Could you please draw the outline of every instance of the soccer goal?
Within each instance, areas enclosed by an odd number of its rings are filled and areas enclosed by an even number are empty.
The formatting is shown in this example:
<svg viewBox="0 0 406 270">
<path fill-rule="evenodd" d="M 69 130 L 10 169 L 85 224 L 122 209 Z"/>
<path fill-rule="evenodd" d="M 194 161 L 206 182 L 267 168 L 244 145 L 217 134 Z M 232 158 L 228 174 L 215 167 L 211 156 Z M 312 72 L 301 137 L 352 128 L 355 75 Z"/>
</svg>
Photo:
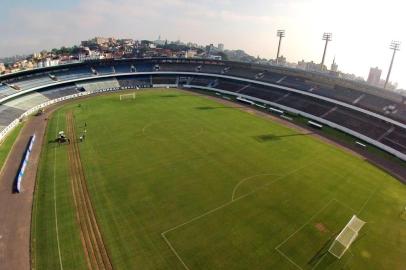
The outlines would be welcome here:
<svg viewBox="0 0 406 270">
<path fill-rule="evenodd" d="M 358 235 L 358 233 L 364 225 L 367 222 L 365 222 L 360 219 L 355 215 L 354 215 L 348 223 L 335 239 L 329 249 L 329 252 L 336 257 L 340 259 L 355 240 Z"/>
<path fill-rule="evenodd" d="M 136 94 L 134 93 L 130 93 L 128 94 L 124 94 L 120 95 L 120 102 L 121 100 L 130 99 L 134 99 L 136 98 Z"/>
</svg>

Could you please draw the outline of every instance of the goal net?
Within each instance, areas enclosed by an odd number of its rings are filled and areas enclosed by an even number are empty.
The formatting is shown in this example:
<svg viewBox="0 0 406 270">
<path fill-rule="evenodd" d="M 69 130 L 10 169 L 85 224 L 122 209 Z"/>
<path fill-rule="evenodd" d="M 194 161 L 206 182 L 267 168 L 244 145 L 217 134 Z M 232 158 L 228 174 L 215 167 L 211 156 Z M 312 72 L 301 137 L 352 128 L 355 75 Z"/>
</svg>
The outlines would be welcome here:
<svg viewBox="0 0 406 270">
<path fill-rule="evenodd" d="M 354 241 L 358 235 L 358 233 L 364 225 L 366 223 L 360 219 L 355 215 L 353 215 L 353 216 L 346 226 L 344 228 L 338 235 L 333 242 L 329 249 L 329 252 L 333 255 L 338 258 L 341 258 L 350 246 Z"/>
<path fill-rule="evenodd" d="M 134 93 L 130 93 L 128 94 L 124 94 L 120 95 L 120 102 L 121 100 L 130 99 L 134 99 L 136 98 L 136 94 Z"/>
</svg>

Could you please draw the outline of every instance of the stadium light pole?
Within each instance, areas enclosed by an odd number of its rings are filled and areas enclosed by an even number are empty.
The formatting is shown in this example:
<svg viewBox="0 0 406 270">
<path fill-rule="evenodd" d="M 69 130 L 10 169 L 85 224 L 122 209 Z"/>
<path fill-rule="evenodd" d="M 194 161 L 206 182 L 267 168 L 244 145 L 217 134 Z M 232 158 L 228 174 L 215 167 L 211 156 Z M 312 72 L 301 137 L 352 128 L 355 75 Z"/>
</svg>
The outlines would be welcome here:
<svg viewBox="0 0 406 270">
<path fill-rule="evenodd" d="M 281 44 L 282 38 L 285 37 L 285 30 L 277 30 L 277 35 L 279 38 L 279 42 L 277 51 L 276 60 L 277 65 L 279 61 L 279 56 Z"/>
<path fill-rule="evenodd" d="M 399 41 L 395 41 L 393 39 L 390 45 L 390 49 L 393 50 L 393 53 L 390 65 L 387 76 L 384 86 L 384 88 L 385 90 L 389 81 L 390 76 L 393 64 L 396 52 L 400 50 L 400 46 L 401 42 Z"/>
<path fill-rule="evenodd" d="M 325 45 L 322 59 L 320 67 L 321 71 L 323 69 L 325 58 L 326 53 L 328 44 L 328 42 L 332 40 L 332 33 L 326 33 L 326 31 L 323 35 L 322 40 L 326 41 L 325 42 Z"/>
</svg>

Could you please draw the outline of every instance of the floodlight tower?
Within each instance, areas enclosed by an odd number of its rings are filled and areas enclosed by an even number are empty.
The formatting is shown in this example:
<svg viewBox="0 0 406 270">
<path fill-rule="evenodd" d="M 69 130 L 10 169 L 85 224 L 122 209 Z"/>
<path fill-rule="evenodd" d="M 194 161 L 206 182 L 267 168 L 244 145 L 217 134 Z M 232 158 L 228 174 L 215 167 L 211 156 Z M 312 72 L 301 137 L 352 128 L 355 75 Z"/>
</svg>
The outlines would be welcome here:
<svg viewBox="0 0 406 270">
<path fill-rule="evenodd" d="M 332 33 L 326 33 L 326 31 L 323 35 L 322 40 L 326 41 L 325 42 L 325 44 L 322 60 L 320 67 L 320 69 L 322 69 L 324 65 L 325 57 L 327 49 L 328 43 L 328 42 L 332 40 Z"/>
<path fill-rule="evenodd" d="M 396 52 L 400 50 L 400 46 L 401 42 L 400 41 L 396 41 L 392 40 L 390 45 L 390 49 L 393 50 L 393 53 L 389 69 L 386 80 L 384 86 L 384 88 L 385 90 L 389 81 L 390 76 Z"/>
<path fill-rule="evenodd" d="M 277 53 L 276 58 L 276 62 L 278 65 L 279 57 L 280 50 L 282 38 L 285 37 L 285 30 L 277 30 L 277 36 L 279 37 L 279 41 Z"/>
</svg>

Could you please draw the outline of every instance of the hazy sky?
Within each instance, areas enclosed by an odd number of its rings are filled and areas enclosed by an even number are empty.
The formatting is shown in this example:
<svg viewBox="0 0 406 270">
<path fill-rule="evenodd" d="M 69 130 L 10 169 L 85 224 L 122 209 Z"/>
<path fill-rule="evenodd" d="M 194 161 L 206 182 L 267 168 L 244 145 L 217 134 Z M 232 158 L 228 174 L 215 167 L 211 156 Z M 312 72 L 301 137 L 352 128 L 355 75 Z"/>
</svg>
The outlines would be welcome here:
<svg viewBox="0 0 406 270">
<path fill-rule="evenodd" d="M 387 0 L 383 1 L 367 0 L 248 0 L 201 0 L 197 1 L 185 0 L 113 0 L 0 0 L 0 56 L 6 56 L 77 44 L 82 40 L 96 36 L 109 36 L 142 39 L 156 39 L 159 35 L 170 40 L 194 41 L 201 44 L 224 43 L 226 48 L 233 49 L 240 48 L 253 55 L 269 58 L 275 58 L 277 42 L 276 29 L 286 29 L 286 37 L 283 41 L 281 53 L 290 61 L 302 60 L 320 62 L 324 45 L 321 39 L 323 32 L 333 32 L 333 39 L 328 49 L 326 63 L 330 65 L 335 55 L 340 70 L 367 77 L 370 67 L 377 66 L 383 69 L 383 76 L 385 78 L 392 52 L 388 49 L 391 40 L 399 40 L 405 43 L 401 51 L 397 54 L 391 78 L 399 83 L 401 88 L 406 88 L 406 30 L 406 2 L 401 0 Z"/>
</svg>

